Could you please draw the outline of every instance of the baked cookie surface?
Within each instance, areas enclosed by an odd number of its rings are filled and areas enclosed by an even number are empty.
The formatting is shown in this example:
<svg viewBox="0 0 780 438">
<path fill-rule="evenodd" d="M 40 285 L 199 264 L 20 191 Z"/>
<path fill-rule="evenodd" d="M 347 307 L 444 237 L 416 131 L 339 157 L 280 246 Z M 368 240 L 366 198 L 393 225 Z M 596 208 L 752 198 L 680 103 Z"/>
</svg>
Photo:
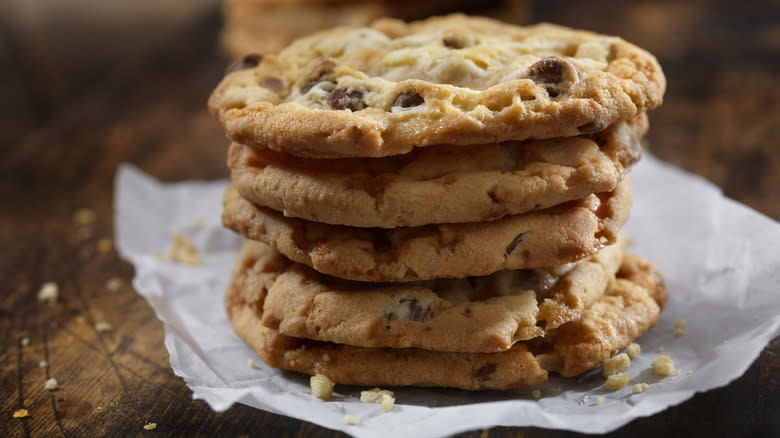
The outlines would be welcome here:
<svg viewBox="0 0 780 438">
<path fill-rule="evenodd" d="M 266 363 L 272 367 L 310 374 L 323 374 L 336 383 L 372 386 L 443 386 L 471 390 L 508 389 L 533 385 L 546 381 L 549 372 L 557 372 L 567 377 L 596 367 L 655 324 L 666 297 L 662 282 L 655 281 L 661 277 L 652 266 L 635 257 L 625 257 L 618 276 L 627 269 L 634 271 L 633 281 L 623 277 L 611 282 L 605 294 L 578 319 L 548 332 L 544 342 L 522 341 L 503 352 L 487 353 L 444 352 L 413 348 L 364 348 L 286 336 L 262 324 L 266 291 L 256 285 L 246 273 L 251 268 L 243 263 L 236 264 L 225 298 L 225 303 L 235 332 L 251 346 Z M 631 263 L 644 263 L 643 269 L 632 268 Z M 652 291 L 642 285 L 656 285 Z"/>
<path fill-rule="evenodd" d="M 643 114 L 629 123 L 623 122 L 593 136 L 482 145 L 470 147 L 438 146 L 417 149 L 405 155 L 383 158 L 307 159 L 233 143 L 228 155 L 233 185 L 246 200 L 282 212 L 288 216 L 319 222 L 352 226 L 389 228 L 437 223 L 478 222 L 545 208 L 596 193 L 612 191 L 641 156 L 640 138 L 647 130 L 647 116 Z"/>
<path fill-rule="evenodd" d="M 256 206 L 242 198 L 232 186 L 224 193 L 222 225 L 250 239 L 265 242 L 293 261 L 307 265 L 322 273 L 356 281 L 409 281 L 433 278 L 458 278 L 487 275 L 503 269 L 518 269 L 557 266 L 588 257 L 604 246 L 615 242 L 620 229 L 628 218 L 631 204 L 631 188 L 628 178 L 624 178 L 613 192 L 595 194 L 546 209 L 484 222 L 430 225 L 389 229 L 345 227 L 286 217 L 271 209 Z"/>
<path fill-rule="evenodd" d="M 548 24 L 520 27 L 485 18 L 450 15 L 407 24 L 396 20 L 380 20 L 365 28 L 336 28 L 298 40 L 276 55 L 251 58 L 225 77 L 209 98 L 209 109 L 221 121 L 229 138 L 240 144 L 261 147 L 305 157 L 378 157 L 405 153 L 416 147 L 443 144 L 471 145 L 516 140 L 566 137 L 598 132 L 619 121 L 628 120 L 661 103 L 666 80 L 655 58 L 645 51 L 620 39 Z"/>
<path fill-rule="evenodd" d="M 558 327 L 577 318 L 603 294 L 620 266 L 624 251 L 622 239 L 619 243 L 605 248 L 589 259 L 553 268 L 529 270 L 505 270 L 483 277 L 472 277 L 465 279 L 441 279 L 404 283 L 375 283 L 353 282 L 322 275 L 306 266 L 290 261 L 260 242 L 247 242 L 239 255 L 238 265 L 244 266 L 245 284 L 249 285 L 242 290 L 249 301 L 258 295 L 255 290 L 265 290 L 262 321 L 264 325 L 284 335 L 370 348 L 419 348 L 436 351 L 473 352 L 494 352 L 508 350 L 515 342 L 543 335 L 543 331 Z"/>
</svg>

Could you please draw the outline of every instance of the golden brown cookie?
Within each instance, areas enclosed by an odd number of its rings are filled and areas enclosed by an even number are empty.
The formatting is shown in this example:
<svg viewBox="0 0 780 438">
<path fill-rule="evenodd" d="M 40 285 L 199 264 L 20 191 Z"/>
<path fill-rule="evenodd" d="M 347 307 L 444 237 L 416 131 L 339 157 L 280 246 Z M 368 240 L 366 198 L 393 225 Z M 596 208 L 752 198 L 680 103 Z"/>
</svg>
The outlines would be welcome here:
<svg viewBox="0 0 780 438">
<path fill-rule="evenodd" d="M 233 143 L 228 155 L 233 185 L 246 200 L 281 212 L 285 215 L 320 222 L 361 227 L 389 228 L 437 223 L 478 222 L 550 207 L 595 193 L 611 191 L 641 157 L 639 139 L 647 130 L 647 116 L 643 114 L 629 123 L 622 122 L 594 136 L 472 146 L 468 147 L 444 146 L 421 148 L 400 156 L 381 158 L 307 159 Z"/>
<path fill-rule="evenodd" d="M 248 59 L 225 77 L 209 99 L 209 110 L 221 121 L 230 139 L 240 144 L 262 147 L 303 157 L 378 157 L 406 153 L 415 147 L 445 144 L 474 145 L 516 140 L 568 137 L 601 131 L 621 120 L 631 119 L 661 103 L 666 80 L 655 58 L 645 51 L 618 38 L 548 24 L 520 27 L 485 18 L 451 15 L 407 24 L 394 20 L 381 20 L 366 28 L 337 28 L 300 39 L 276 55 Z"/>
<path fill-rule="evenodd" d="M 470 390 L 509 389 L 537 384 L 547 380 L 547 370 L 567 376 L 596 367 L 656 323 L 661 307 L 652 297 L 666 297 L 662 284 L 655 283 L 658 290 L 650 291 L 640 284 L 654 284 L 646 279 L 635 282 L 625 279 L 614 280 L 607 291 L 580 319 L 548 332 L 544 343 L 529 341 L 519 342 L 507 351 L 495 353 L 473 353 L 441 352 L 412 348 L 363 348 L 285 336 L 261 323 L 266 290 L 256 284 L 256 275 L 247 275 L 251 268 L 250 259 L 244 258 L 234 269 L 231 283 L 224 300 L 235 332 L 251 346 L 267 364 L 273 367 L 310 374 L 323 374 L 337 383 L 372 386 L 444 386 Z M 658 276 L 654 270 L 633 270 L 640 275 Z M 639 258 L 627 257 L 622 266 L 638 262 Z"/>
<path fill-rule="evenodd" d="M 256 206 L 241 198 L 231 186 L 224 196 L 223 225 L 250 239 L 265 242 L 292 260 L 312 267 L 319 272 L 355 281 L 409 281 L 433 278 L 460 278 L 485 275 L 504 269 L 518 269 L 557 266 L 588 257 L 605 245 L 614 243 L 622 226 L 628 218 L 631 204 L 631 190 L 629 181 L 626 177 L 613 192 L 589 195 L 585 198 L 546 209 L 485 222 L 431 225 L 390 229 L 360 228 L 332 225 L 286 217 L 273 210 Z"/>
<path fill-rule="evenodd" d="M 543 332 L 575 319 L 603 294 L 619 267 L 623 256 L 623 242 L 607 247 L 589 259 L 553 268 L 529 270 L 505 270 L 483 277 L 471 277 L 467 279 L 442 279 L 403 283 L 371 283 L 347 281 L 320 274 L 306 266 L 289 261 L 263 243 L 249 241 L 240 252 L 238 264 L 245 267 L 246 283 L 253 286 L 241 290 L 254 298 L 254 290 L 263 290 L 266 295 L 263 305 L 263 324 L 288 336 L 373 348 L 419 348 L 437 351 L 472 352 L 494 352 L 508 350 L 515 342 L 541 336 Z"/>
</svg>

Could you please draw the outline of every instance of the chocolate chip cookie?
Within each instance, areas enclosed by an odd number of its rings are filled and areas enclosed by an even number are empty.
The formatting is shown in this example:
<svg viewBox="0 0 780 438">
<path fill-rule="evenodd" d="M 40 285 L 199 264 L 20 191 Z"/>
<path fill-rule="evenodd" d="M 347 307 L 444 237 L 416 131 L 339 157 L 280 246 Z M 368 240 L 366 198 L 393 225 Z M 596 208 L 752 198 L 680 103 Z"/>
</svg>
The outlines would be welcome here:
<svg viewBox="0 0 780 438">
<path fill-rule="evenodd" d="M 612 191 L 641 156 L 639 139 L 647 130 L 647 118 L 644 113 L 627 123 L 621 122 L 595 135 L 542 140 L 468 146 L 435 146 L 417 149 L 407 154 L 382 158 L 305 159 L 264 149 L 232 144 L 228 156 L 233 185 L 245 200 L 282 212 L 286 215 L 324 223 L 364 227 L 390 228 L 438 223 L 479 222 L 546 208 L 595 193 Z"/>
<path fill-rule="evenodd" d="M 613 192 L 595 194 L 546 209 L 484 222 L 430 225 L 389 229 L 345 227 L 286 217 L 276 211 L 254 205 L 239 196 L 232 187 L 227 190 L 223 202 L 223 225 L 251 239 L 265 242 L 292 260 L 309 266 L 322 273 L 357 281 L 409 281 L 434 278 L 458 278 L 487 275 L 500 270 L 558 266 L 588 257 L 605 245 L 614 243 L 622 226 L 629 217 L 632 190 L 626 177 Z"/>
<path fill-rule="evenodd" d="M 397 20 L 380 20 L 365 28 L 333 28 L 296 41 L 276 55 L 248 58 L 224 78 L 209 99 L 209 110 L 221 121 L 230 139 L 241 144 L 270 149 L 304 157 L 378 157 L 406 153 L 416 147 L 445 144 L 474 145 L 518 140 L 568 137 L 601 131 L 621 120 L 631 119 L 661 103 L 666 80 L 655 58 L 647 52 L 618 38 L 547 24 L 520 27 L 485 18 L 451 15 L 407 24 Z"/>
</svg>

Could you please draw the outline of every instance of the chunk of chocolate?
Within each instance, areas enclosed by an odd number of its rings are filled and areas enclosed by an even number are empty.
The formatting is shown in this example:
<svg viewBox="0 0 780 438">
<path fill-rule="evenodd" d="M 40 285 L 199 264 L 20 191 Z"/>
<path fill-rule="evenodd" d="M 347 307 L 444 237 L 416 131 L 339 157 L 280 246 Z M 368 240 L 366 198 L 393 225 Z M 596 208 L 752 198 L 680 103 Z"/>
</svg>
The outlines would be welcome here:
<svg viewBox="0 0 780 438">
<path fill-rule="evenodd" d="M 416 92 L 412 91 L 405 91 L 398 94 L 393 103 L 391 107 L 409 108 L 418 106 L 424 103 L 424 99 Z"/>
<path fill-rule="evenodd" d="M 354 112 L 364 109 L 367 106 L 363 100 L 363 93 L 356 90 L 349 91 L 342 88 L 336 88 L 328 95 L 327 102 L 330 107 L 335 110 L 339 110 L 348 109 Z"/>
<path fill-rule="evenodd" d="M 233 72 L 247 69 L 255 67 L 263 60 L 263 56 L 259 54 L 248 54 L 241 60 L 235 63 L 230 67 L 228 72 Z"/>
</svg>

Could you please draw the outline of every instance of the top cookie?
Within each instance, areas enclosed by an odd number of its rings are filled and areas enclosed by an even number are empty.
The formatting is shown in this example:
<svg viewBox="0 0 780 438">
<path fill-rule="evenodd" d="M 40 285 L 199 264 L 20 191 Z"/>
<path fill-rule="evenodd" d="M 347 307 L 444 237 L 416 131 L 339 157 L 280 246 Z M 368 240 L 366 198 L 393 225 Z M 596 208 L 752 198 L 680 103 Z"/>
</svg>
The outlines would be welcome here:
<svg viewBox="0 0 780 438">
<path fill-rule="evenodd" d="M 647 52 L 616 37 L 610 37 L 548 24 L 520 27 L 485 18 L 451 15 L 407 24 L 396 20 L 380 20 L 365 28 L 337 28 L 300 39 L 276 55 L 248 57 L 226 76 L 209 99 L 209 109 L 223 124 L 230 139 L 241 144 L 264 147 L 305 157 L 326 158 L 355 156 L 378 157 L 405 153 L 415 147 L 442 144 L 462 145 L 571 136 L 600 131 L 620 120 L 626 120 L 661 104 L 666 82 L 657 60 Z"/>
</svg>

